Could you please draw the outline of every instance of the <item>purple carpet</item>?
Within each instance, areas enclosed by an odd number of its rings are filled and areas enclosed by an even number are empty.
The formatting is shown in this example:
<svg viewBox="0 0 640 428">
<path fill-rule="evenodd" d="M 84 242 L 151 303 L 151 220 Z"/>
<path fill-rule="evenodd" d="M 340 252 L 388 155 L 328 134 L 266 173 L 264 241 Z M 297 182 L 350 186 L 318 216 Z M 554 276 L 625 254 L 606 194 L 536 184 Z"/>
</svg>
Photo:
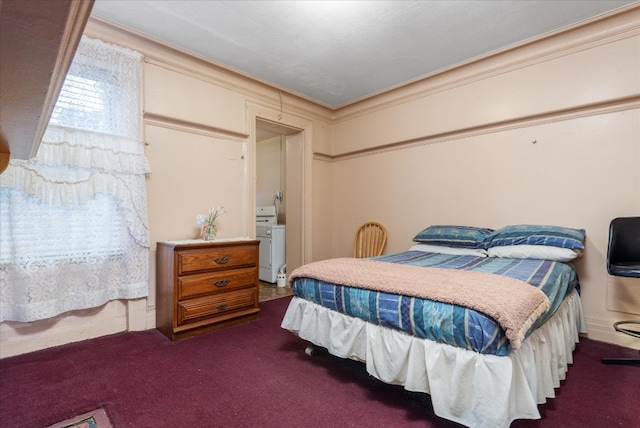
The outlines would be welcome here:
<svg viewBox="0 0 640 428">
<path fill-rule="evenodd" d="M 429 395 L 408 392 L 397 386 L 386 385 L 370 377 L 361 363 L 339 359 L 325 353 L 312 357 L 304 355 L 305 342 L 279 327 L 290 297 L 262 303 L 259 320 L 177 342 L 171 342 L 155 330 L 114 335 L 0 360 L 0 427 L 41 428 L 99 408 L 104 409 L 114 427 L 330 427 L 454 427 L 459 426 L 433 415 Z M 515 421 L 513 427 L 640 427 L 640 367 L 603 365 L 600 361 L 601 357 L 636 356 L 637 351 L 583 339 L 577 347 L 572 365 L 555 398 L 539 407 L 543 418 L 538 421 Z"/>
</svg>

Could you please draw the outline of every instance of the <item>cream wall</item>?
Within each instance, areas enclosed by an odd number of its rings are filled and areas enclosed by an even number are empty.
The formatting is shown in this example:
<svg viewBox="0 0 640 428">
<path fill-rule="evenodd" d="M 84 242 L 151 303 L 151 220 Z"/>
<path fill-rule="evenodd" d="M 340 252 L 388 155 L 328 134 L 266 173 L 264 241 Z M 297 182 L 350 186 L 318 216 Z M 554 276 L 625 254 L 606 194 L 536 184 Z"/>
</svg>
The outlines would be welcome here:
<svg viewBox="0 0 640 428">
<path fill-rule="evenodd" d="M 403 99 L 392 92 L 337 112 L 331 156 L 334 212 L 333 255 L 348 256 L 351 250 L 353 231 L 365 220 L 381 221 L 387 228 L 389 236 L 386 253 L 408 249 L 415 234 L 430 224 L 461 224 L 496 228 L 511 224 L 553 224 L 587 229 L 586 254 L 576 263 L 582 286 L 582 299 L 590 338 L 640 348 L 640 342 L 613 331 L 613 321 L 640 318 L 618 310 L 640 314 L 640 280 L 621 281 L 607 275 L 605 262 L 609 221 L 614 217 L 640 215 L 640 8 L 633 12 L 596 23 L 543 42 L 531 44 L 403 88 Z"/>
<path fill-rule="evenodd" d="M 351 254 L 354 229 L 365 220 L 379 220 L 389 228 L 388 252 L 405 250 L 414 234 L 431 223 L 452 223 L 494 227 L 518 223 L 549 223 L 587 229 L 586 255 L 576 263 L 583 287 L 583 299 L 590 337 L 640 348 L 640 344 L 612 331 L 612 321 L 634 317 L 608 308 L 637 312 L 640 302 L 636 285 L 607 276 L 605 266 L 607 226 L 611 217 L 639 214 L 640 208 L 640 8 L 456 68 L 334 112 L 274 88 L 97 20 L 90 20 L 86 34 L 136 50 L 144 54 L 144 138 L 152 173 L 148 179 L 148 203 L 151 237 L 149 297 L 135 301 L 111 302 L 103 307 L 30 324 L 4 323 L 0 325 L 0 358 L 119 331 L 147 329 L 155 327 L 155 241 L 196 238 L 195 215 L 217 204 L 227 208 L 219 223 L 219 237 L 253 236 L 256 193 L 256 118 L 301 131 L 294 137 L 302 156 L 297 207 L 300 213 L 300 263 Z"/>
</svg>

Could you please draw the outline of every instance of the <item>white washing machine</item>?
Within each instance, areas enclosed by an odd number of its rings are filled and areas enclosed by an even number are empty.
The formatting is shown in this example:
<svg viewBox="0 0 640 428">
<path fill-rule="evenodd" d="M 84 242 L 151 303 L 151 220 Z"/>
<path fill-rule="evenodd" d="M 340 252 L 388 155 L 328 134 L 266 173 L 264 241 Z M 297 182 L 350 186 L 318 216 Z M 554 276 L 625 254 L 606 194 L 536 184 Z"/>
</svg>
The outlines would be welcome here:
<svg viewBox="0 0 640 428">
<path fill-rule="evenodd" d="M 286 250 L 285 246 L 286 240 L 286 226 L 276 224 L 276 211 L 274 206 L 257 207 L 256 228 L 256 238 L 260 241 L 259 250 L 259 257 L 260 261 L 259 272 L 259 280 L 272 283 L 277 283 L 277 275 L 279 270 L 286 262 Z"/>
</svg>

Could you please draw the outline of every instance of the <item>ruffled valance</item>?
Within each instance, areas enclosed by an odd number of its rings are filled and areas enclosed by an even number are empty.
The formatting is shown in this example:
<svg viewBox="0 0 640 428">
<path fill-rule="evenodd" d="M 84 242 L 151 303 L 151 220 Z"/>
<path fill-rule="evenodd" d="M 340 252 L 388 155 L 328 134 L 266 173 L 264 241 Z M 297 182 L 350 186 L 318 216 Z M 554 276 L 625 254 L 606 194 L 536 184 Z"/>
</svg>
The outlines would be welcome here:
<svg viewBox="0 0 640 428">
<path fill-rule="evenodd" d="M 20 190 L 46 204 L 53 205 L 81 205 L 101 194 L 113 195 L 118 199 L 120 209 L 125 210 L 129 232 L 138 244 L 149 247 L 149 229 L 147 217 L 145 178 L 151 171 L 144 152 L 143 142 L 120 137 L 49 126 L 35 158 L 28 160 L 12 160 L 8 168 L 0 177 L 0 186 L 7 188 Z"/>
</svg>

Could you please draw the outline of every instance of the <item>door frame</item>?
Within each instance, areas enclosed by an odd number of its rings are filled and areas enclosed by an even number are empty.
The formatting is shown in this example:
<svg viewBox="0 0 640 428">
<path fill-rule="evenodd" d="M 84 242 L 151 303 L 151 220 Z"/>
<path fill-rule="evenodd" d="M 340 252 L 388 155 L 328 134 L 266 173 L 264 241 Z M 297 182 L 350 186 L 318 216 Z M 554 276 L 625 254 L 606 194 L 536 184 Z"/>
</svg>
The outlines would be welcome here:
<svg viewBox="0 0 640 428">
<path fill-rule="evenodd" d="M 311 244 L 312 238 L 312 199 L 311 195 L 312 171 L 312 153 L 313 123 L 311 119 L 283 112 L 264 105 L 253 103 L 247 103 L 247 127 L 249 135 L 247 153 L 249 160 L 247 167 L 249 201 L 247 205 L 247 214 L 249 221 L 247 225 L 247 235 L 255 238 L 256 185 L 257 180 L 256 165 L 256 138 L 257 120 L 284 128 L 282 135 L 292 134 L 300 132 L 302 139 L 302 156 L 303 160 L 302 171 L 302 192 L 300 196 L 301 202 L 301 221 L 299 234 L 301 241 L 298 248 L 301 254 L 300 259 L 303 265 L 312 261 L 312 248 Z M 287 274 L 292 271 L 288 267 Z M 287 206 L 287 211 L 291 208 Z"/>
</svg>

